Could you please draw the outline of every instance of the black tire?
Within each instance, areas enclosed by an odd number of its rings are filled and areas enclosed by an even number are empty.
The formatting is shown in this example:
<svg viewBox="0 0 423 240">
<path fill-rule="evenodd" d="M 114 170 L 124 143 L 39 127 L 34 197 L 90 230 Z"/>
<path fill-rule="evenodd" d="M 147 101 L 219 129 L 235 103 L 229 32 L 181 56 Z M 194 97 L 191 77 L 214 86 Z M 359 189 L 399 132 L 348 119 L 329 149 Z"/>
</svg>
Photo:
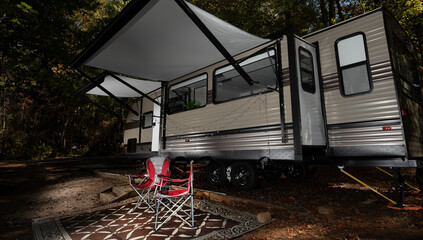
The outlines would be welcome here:
<svg viewBox="0 0 423 240">
<path fill-rule="evenodd" d="M 226 172 L 227 166 L 225 163 L 221 162 L 214 161 L 210 161 L 207 168 L 207 182 L 212 185 L 216 186 L 220 186 L 224 185 L 227 181 L 227 177 Z"/>
<path fill-rule="evenodd" d="M 295 165 L 295 164 L 291 165 L 288 165 L 285 170 L 285 175 L 289 181 L 294 182 L 301 182 L 305 180 L 307 178 L 308 174 L 308 166 L 300 164 Z"/>
<path fill-rule="evenodd" d="M 246 162 L 236 162 L 231 165 L 231 181 L 233 186 L 239 189 L 246 190 L 252 189 L 256 187 L 258 182 L 258 178 L 257 169 L 252 165 Z"/>
</svg>

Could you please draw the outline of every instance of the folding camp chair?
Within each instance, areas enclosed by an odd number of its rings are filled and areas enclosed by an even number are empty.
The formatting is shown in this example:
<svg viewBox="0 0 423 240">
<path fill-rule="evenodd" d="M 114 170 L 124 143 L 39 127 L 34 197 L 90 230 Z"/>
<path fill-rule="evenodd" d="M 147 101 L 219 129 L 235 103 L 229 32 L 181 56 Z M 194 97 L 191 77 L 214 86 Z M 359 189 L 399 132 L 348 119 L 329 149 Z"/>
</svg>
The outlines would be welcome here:
<svg viewBox="0 0 423 240">
<path fill-rule="evenodd" d="M 159 176 L 161 179 L 161 183 L 159 189 L 153 198 L 157 200 L 156 203 L 156 214 L 155 231 L 157 231 L 161 226 L 167 222 L 174 216 L 176 216 L 191 227 L 194 227 L 194 219 L 193 196 L 193 161 L 191 161 L 190 166 L 190 173 L 188 178 L 184 179 L 172 179 L 168 177 L 164 176 Z M 183 209 L 184 205 L 190 201 L 190 209 Z M 159 210 L 163 204 L 163 211 Z M 167 185 L 163 184 L 167 181 Z M 181 216 L 178 212 L 181 212 Z"/>
<path fill-rule="evenodd" d="M 167 183 L 157 176 L 162 175 L 167 177 L 171 174 L 169 170 L 170 162 L 168 158 L 162 157 L 153 157 L 146 160 L 146 165 L 147 171 L 141 175 L 137 176 L 132 176 L 128 175 L 130 187 L 138 194 L 139 198 L 135 206 L 131 211 L 132 212 L 139 207 L 142 202 L 146 203 L 151 210 L 155 211 L 152 205 L 152 201 L 150 199 L 150 191 L 153 189 L 157 189 L 156 187 Z M 132 182 L 132 180 L 138 178 L 143 178 L 139 184 L 135 185 Z"/>
</svg>

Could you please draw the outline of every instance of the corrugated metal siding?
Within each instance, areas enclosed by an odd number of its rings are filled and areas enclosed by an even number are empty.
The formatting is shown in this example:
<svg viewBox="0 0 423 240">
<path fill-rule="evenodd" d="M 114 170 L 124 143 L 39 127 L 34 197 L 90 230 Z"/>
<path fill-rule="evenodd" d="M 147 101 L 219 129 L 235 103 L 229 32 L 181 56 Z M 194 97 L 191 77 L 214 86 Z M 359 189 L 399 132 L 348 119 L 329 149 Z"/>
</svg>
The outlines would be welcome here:
<svg viewBox="0 0 423 240">
<path fill-rule="evenodd" d="M 186 142 L 186 138 L 167 140 L 166 143 L 166 149 L 163 151 L 170 152 L 174 152 L 183 151 L 187 152 L 196 151 L 225 151 L 248 150 L 263 150 L 270 149 L 293 148 L 293 138 L 292 129 L 287 129 L 286 132 L 287 143 L 282 143 L 281 138 L 281 130 L 264 131 L 248 133 L 243 133 L 222 135 L 202 137 L 190 138 Z"/>
<path fill-rule="evenodd" d="M 138 143 L 139 139 L 139 127 L 134 126 L 137 125 L 139 126 L 139 122 L 140 118 L 133 113 L 129 111 L 126 120 L 125 129 L 123 133 L 123 143 L 127 145 L 128 139 L 136 138 Z M 140 101 L 137 101 L 131 105 L 132 108 L 138 112 L 140 111 Z"/>
<path fill-rule="evenodd" d="M 323 83 L 326 113 L 328 127 L 333 124 L 339 124 L 372 121 L 380 121 L 400 118 L 392 71 L 391 66 L 383 19 L 383 13 L 380 11 L 333 28 L 318 34 L 304 38 L 310 42 L 318 42 L 319 46 Z M 373 83 L 373 90 L 369 93 L 348 97 L 343 97 L 340 92 L 335 53 L 335 41 L 340 38 L 357 32 L 364 32 L 366 36 Z M 402 126 L 399 124 L 392 127 L 392 131 L 383 131 L 382 126 L 353 128 L 337 128 L 328 130 L 329 143 L 331 147 L 344 146 L 394 145 L 404 145 Z"/>
<path fill-rule="evenodd" d="M 390 131 L 383 131 L 384 125 L 368 127 L 359 127 L 349 128 L 345 127 L 333 129 L 328 130 L 329 137 L 330 147 L 345 146 L 352 146 L 375 145 L 403 145 L 404 141 L 402 132 L 402 128 L 400 124 L 390 125 L 391 129 Z"/>
<path fill-rule="evenodd" d="M 335 53 L 335 41 L 340 38 L 357 32 L 364 32 L 366 36 L 369 55 L 371 65 L 383 62 L 390 61 L 384 26 L 382 11 L 380 11 L 363 17 L 334 28 L 330 29 L 319 34 L 313 35 L 305 38 L 308 42 L 312 43 L 317 41 L 319 43 L 319 47 L 322 72 L 324 76 L 337 73 L 337 67 Z"/>
<path fill-rule="evenodd" d="M 328 125 L 335 124 L 357 122 L 399 118 L 398 106 L 387 44 L 382 11 L 374 13 L 344 24 L 342 26 L 333 28 L 323 32 L 306 38 L 307 41 L 313 42 L 318 41 L 319 45 L 321 65 L 323 78 L 324 95 L 325 99 L 327 120 Z M 340 92 L 335 53 L 335 41 L 340 38 L 357 32 L 364 32 L 366 36 L 373 81 L 373 90 L 369 93 L 348 97 L 343 97 Z"/>
<path fill-rule="evenodd" d="M 325 86 L 325 99 L 327 120 L 327 124 L 335 124 L 357 122 L 400 118 L 399 114 L 394 83 L 391 67 L 385 63 L 378 66 L 386 66 L 380 69 L 372 65 L 373 87 L 373 91 L 367 94 L 360 95 L 349 97 L 343 97 L 340 93 L 338 84 L 331 83 L 331 84 Z"/>
<path fill-rule="evenodd" d="M 136 138 L 138 143 L 139 133 L 139 128 L 133 128 L 135 129 L 124 130 L 124 136 L 123 143 L 126 144 L 128 143 L 128 139 Z"/>
<path fill-rule="evenodd" d="M 408 116 L 404 116 L 404 125 L 412 129 L 406 129 L 407 136 L 406 137 L 407 141 L 408 153 L 410 158 L 417 157 L 423 157 L 423 112 L 422 106 L 419 105 L 408 98 L 406 98 L 405 103 L 405 107 L 408 112 Z"/>
<path fill-rule="evenodd" d="M 263 94 L 236 100 L 219 104 L 209 104 L 202 108 L 169 115 L 167 117 L 167 123 L 166 136 L 174 136 L 210 132 L 264 126 L 268 126 L 280 124 L 279 100 L 278 93 L 274 92 Z M 284 87 L 285 99 L 286 123 L 292 122 L 290 107 L 291 105 L 289 95 L 289 87 Z"/>
<path fill-rule="evenodd" d="M 144 129 L 141 128 L 141 143 L 148 143 L 152 142 L 152 128 L 148 128 Z M 147 99 L 144 99 L 143 102 L 142 107 L 142 111 L 143 113 L 152 112 L 153 110 L 153 102 Z M 150 96 L 154 98 L 157 97 L 154 95 L 153 97 L 150 93 Z"/>
</svg>

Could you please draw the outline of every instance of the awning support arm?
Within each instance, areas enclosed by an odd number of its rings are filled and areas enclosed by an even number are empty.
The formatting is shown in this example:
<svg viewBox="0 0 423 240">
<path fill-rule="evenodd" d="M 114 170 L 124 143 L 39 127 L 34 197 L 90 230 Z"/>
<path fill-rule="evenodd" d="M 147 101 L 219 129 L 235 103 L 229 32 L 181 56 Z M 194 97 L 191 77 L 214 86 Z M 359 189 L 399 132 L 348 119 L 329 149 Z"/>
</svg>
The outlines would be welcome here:
<svg viewBox="0 0 423 240">
<path fill-rule="evenodd" d="M 103 87 L 101 85 L 98 80 L 99 77 L 104 77 L 104 73 L 103 73 L 96 78 L 98 79 L 94 79 L 87 75 L 86 73 L 79 69 L 75 69 L 75 71 L 87 79 L 94 84 L 100 89 L 112 98 L 123 106 L 131 112 L 137 116 L 140 114 L 131 107 L 124 102 L 109 91 Z"/>
<path fill-rule="evenodd" d="M 74 95 L 79 96 L 81 96 L 85 94 L 97 86 L 96 84 L 90 81 L 88 84 L 80 88 L 76 91 L 75 90 Z M 102 76 L 101 74 L 99 77 L 95 78 L 96 83 L 99 84 L 103 83 L 104 82 L 104 78 L 100 76 Z"/>
<path fill-rule="evenodd" d="M 138 93 L 142 96 L 148 99 L 154 103 L 160 106 L 162 105 L 154 99 L 149 96 L 143 92 L 131 85 L 125 81 L 121 78 L 110 72 L 108 72 L 107 75 L 109 75 L 117 80 L 129 88 Z"/>
<path fill-rule="evenodd" d="M 234 68 L 244 79 L 249 85 L 253 85 L 255 83 L 254 82 L 251 78 L 238 63 L 226 49 L 213 34 L 205 25 L 201 20 L 192 10 L 185 2 L 184 0 L 175 0 L 176 2 L 188 16 L 211 42 L 226 59 Z"/>
<path fill-rule="evenodd" d="M 86 96 L 82 94 L 79 94 L 81 95 L 77 95 L 86 101 L 101 109 L 106 112 L 118 118 L 121 118 L 121 116 L 120 116 L 115 112 L 111 111 L 108 109 L 93 101 Z"/>
</svg>

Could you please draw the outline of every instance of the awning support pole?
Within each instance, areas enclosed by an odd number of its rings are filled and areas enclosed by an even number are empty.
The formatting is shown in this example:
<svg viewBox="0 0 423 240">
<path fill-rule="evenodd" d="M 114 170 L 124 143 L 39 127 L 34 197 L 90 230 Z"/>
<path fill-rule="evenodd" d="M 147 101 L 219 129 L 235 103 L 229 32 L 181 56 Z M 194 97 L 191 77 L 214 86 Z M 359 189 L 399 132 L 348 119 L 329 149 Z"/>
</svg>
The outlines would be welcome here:
<svg viewBox="0 0 423 240">
<path fill-rule="evenodd" d="M 97 79 L 94 79 L 87 75 L 86 73 L 79 69 L 75 69 L 75 71 L 87 79 L 94 84 L 100 89 L 119 103 L 131 112 L 137 116 L 139 116 L 139 113 L 133 109 L 128 105 L 124 102 L 109 91 L 103 87 L 101 85 L 98 81 Z M 104 73 L 99 76 L 100 77 L 104 77 Z"/>
<path fill-rule="evenodd" d="M 251 78 L 238 63 L 226 49 L 213 34 L 205 25 L 201 20 L 192 10 L 185 2 L 184 0 L 175 0 L 176 2 L 188 16 L 211 42 L 226 59 L 234 68 L 244 79 L 249 85 L 253 85 L 255 83 L 254 82 Z"/>
<path fill-rule="evenodd" d="M 133 90 L 154 103 L 160 106 L 162 105 L 154 99 L 149 96 L 143 92 L 131 85 L 125 81 L 121 78 L 110 72 L 108 72 L 107 75 L 109 75 L 117 80 L 129 88 Z"/>
</svg>

